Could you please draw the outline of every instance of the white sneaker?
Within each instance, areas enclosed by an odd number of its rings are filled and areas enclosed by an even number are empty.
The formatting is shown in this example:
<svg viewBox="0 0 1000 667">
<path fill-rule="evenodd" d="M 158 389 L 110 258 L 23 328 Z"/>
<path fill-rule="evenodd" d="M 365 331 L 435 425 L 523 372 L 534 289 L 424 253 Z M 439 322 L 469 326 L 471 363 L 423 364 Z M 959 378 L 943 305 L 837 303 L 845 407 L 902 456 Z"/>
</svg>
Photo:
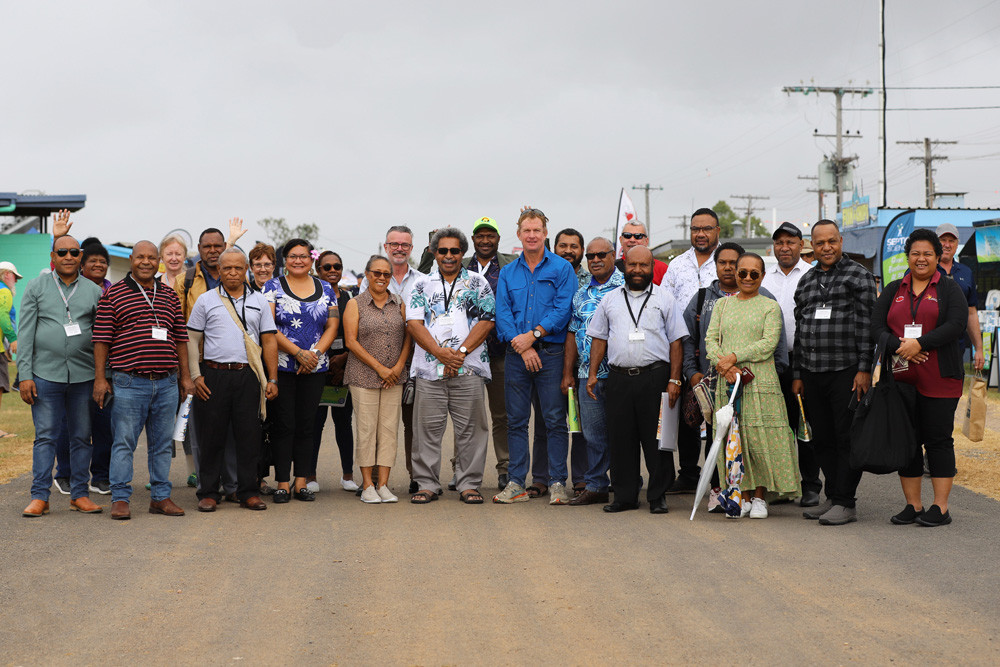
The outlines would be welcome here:
<svg viewBox="0 0 1000 667">
<path fill-rule="evenodd" d="M 765 500 L 760 498 L 753 498 L 751 504 L 751 508 L 749 512 L 749 517 L 752 519 L 766 519 L 768 516 L 767 504 Z"/>
<path fill-rule="evenodd" d="M 569 505 L 570 497 L 564 484 L 558 482 L 551 485 L 549 490 L 550 496 L 550 505 Z"/>
<path fill-rule="evenodd" d="M 313 493 L 319 493 L 320 487 L 317 481 L 311 481 L 306 484 L 306 489 Z"/>
<path fill-rule="evenodd" d="M 398 497 L 396 496 L 390 491 L 388 486 L 380 486 L 377 490 L 377 494 L 380 499 L 381 503 L 394 503 L 398 502 Z"/>
<path fill-rule="evenodd" d="M 362 491 L 361 498 L 362 502 L 370 504 L 380 504 L 382 501 L 374 486 L 369 486 Z"/>
<path fill-rule="evenodd" d="M 340 483 L 343 489 L 344 490 L 350 492 L 356 492 L 359 488 L 357 484 L 354 480 L 341 479 Z"/>
<path fill-rule="evenodd" d="M 752 506 L 751 502 L 744 500 L 741 504 L 741 511 L 740 518 L 746 517 L 750 514 Z"/>
</svg>

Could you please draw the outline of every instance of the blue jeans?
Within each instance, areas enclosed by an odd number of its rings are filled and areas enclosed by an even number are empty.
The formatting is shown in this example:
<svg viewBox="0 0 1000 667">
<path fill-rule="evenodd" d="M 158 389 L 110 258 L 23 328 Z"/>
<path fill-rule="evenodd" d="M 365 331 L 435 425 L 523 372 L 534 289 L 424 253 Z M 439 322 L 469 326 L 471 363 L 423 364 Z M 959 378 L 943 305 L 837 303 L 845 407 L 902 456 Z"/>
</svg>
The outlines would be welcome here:
<svg viewBox="0 0 1000 667">
<path fill-rule="evenodd" d="M 75 499 L 88 496 L 89 469 L 91 457 L 89 405 L 94 381 L 71 383 L 50 382 L 35 375 L 34 379 L 37 395 L 31 408 L 36 435 L 33 448 L 33 480 L 31 490 L 31 499 L 48 500 L 50 491 L 57 442 L 64 418 L 72 436 L 69 441 L 72 472 L 71 483 L 71 498 Z"/>
<path fill-rule="evenodd" d="M 110 406 L 99 407 L 96 402 L 90 400 L 90 410 L 91 429 L 90 440 L 93 446 L 90 468 L 90 478 L 94 483 L 109 480 L 109 464 L 112 441 L 111 428 L 111 413 Z M 62 420 L 60 433 L 56 445 L 56 478 L 71 478 L 73 467 L 70 454 L 69 435 L 69 430 L 66 417 Z"/>
<path fill-rule="evenodd" d="M 509 474 L 512 481 L 524 486 L 529 464 L 528 427 L 531 411 L 532 388 L 536 389 L 542 411 L 541 417 L 546 425 L 550 483 L 565 483 L 567 476 L 568 433 L 566 424 L 567 402 L 561 391 L 563 345 L 544 345 L 538 351 L 542 364 L 541 370 L 533 373 L 527 370 L 522 357 L 511 350 L 507 352 L 505 359 L 505 398 L 508 415 L 508 444 L 510 453 Z"/>
<path fill-rule="evenodd" d="M 112 428 L 113 439 L 110 466 L 110 478 L 113 502 L 130 500 L 132 492 L 133 457 L 140 434 L 145 426 L 146 433 L 148 466 L 152 501 L 160 501 L 171 496 L 171 484 L 169 479 L 172 451 L 171 443 L 178 396 L 177 375 L 173 373 L 164 378 L 153 380 L 115 371 L 113 373 Z"/>
<path fill-rule="evenodd" d="M 586 490 L 594 492 L 607 492 L 610 484 L 608 473 L 610 465 L 610 457 L 606 424 L 605 393 L 605 379 L 598 379 L 594 390 L 597 400 L 592 399 L 587 392 L 587 380 L 581 378 L 578 382 L 578 392 L 581 424 L 587 448 L 587 470 L 585 478 Z"/>
</svg>

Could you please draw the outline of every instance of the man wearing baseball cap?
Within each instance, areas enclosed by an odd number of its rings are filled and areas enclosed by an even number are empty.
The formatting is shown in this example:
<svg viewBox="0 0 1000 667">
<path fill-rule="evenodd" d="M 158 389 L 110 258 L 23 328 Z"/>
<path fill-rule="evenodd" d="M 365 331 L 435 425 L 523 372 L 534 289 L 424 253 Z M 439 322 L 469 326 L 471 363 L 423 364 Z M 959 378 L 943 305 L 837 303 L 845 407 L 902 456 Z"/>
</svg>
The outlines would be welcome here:
<svg viewBox="0 0 1000 667">
<path fill-rule="evenodd" d="M 12 354 L 17 352 L 16 313 L 13 302 L 16 281 L 23 277 L 17 270 L 13 263 L 6 261 L 0 263 L 0 397 L 11 390 L 9 375 L 9 364 L 12 358 Z M 15 435 L 0 429 L 0 438 L 9 437 Z"/>
<path fill-rule="evenodd" d="M 945 223 L 938 226 L 935 231 L 942 245 L 942 255 L 938 264 L 938 269 L 942 274 L 951 278 L 960 286 L 966 298 L 969 312 L 967 330 L 968 338 L 972 342 L 974 349 L 973 363 L 976 370 L 981 370 L 985 362 L 982 340 L 977 313 L 978 295 L 971 268 L 954 260 L 959 244 L 959 236 L 957 228 L 953 224 Z M 961 341 L 963 359 L 967 340 L 964 336 Z"/>
</svg>

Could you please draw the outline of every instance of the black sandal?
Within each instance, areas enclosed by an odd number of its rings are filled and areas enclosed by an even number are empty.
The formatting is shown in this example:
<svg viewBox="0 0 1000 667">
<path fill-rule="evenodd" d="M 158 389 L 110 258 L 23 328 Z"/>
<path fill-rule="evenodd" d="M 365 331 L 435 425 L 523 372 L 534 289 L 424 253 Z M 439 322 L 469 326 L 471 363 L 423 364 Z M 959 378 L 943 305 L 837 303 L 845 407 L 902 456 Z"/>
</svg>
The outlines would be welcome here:
<svg viewBox="0 0 1000 667">
<path fill-rule="evenodd" d="M 536 498 L 540 497 L 544 495 L 548 492 L 548 486 L 534 483 L 525 489 L 526 490 L 530 498 Z"/>
<path fill-rule="evenodd" d="M 439 494 L 431 491 L 424 491 L 422 490 L 415 493 L 411 498 L 410 502 L 413 504 L 426 504 L 438 500 Z"/>
<path fill-rule="evenodd" d="M 468 504 L 483 504 L 483 497 L 477 489 L 470 489 L 460 493 L 460 498 L 463 503 Z"/>
</svg>

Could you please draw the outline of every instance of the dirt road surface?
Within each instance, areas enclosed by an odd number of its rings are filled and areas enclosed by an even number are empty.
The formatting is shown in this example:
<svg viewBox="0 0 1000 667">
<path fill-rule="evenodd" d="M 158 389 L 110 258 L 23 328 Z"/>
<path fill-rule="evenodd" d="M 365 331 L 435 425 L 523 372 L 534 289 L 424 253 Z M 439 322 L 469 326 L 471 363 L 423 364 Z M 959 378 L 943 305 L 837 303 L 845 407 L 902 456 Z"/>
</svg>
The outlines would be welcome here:
<svg viewBox="0 0 1000 667">
<path fill-rule="evenodd" d="M 339 465 L 332 442 L 321 452 L 321 491 L 314 503 L 293 502 L 256 513 L 225 502 L 215 514 L 199 514 L 180 459 L 173 465 L 174 499 L 189 512 L 179 519 L 148 514 L 144 446 L 138 451 L 132 521 L 111 521 L 108 496 L 91 496 L 106 508 L 104 515 L 82 515 L 68 510 L 68 496 L 52 495 L 52 514 L 38 519 L 21 518 L 31 481 L 25 476 L 0 487 L 0 663 L 13 665 L 324 664 L 444 665 L 461 664 L 695 664 L 1000 663 L 1000 619 L 995 611 L 1000 584 L 1000 503 L 958 487 L 952 497 L 953 525 L 934 529 L 891 526 L 887 519 L 904 505 L 895 476 L 866 476 L 860 489 L 859 523 L 829 528 L 803 519 L 796 505 L 776 506 L 767 520 L 730 520 L 703 512 L 689 522 L 692 496 L 669 496 L 669 515 L 650 515 L 644 499 L 641 510 L 609 516 L 598 507 L 553 507 L 539 500 L 511 506 L 489 504 L 496 480 L 488 461 L 484 506 L 465 506 L 453 491 L 428 506 L 409 504 L 403 465 L 393 470 L 391 485 L 402 501 L 394 505 L 365 505 L 338 487 Z"/>
</svg>

